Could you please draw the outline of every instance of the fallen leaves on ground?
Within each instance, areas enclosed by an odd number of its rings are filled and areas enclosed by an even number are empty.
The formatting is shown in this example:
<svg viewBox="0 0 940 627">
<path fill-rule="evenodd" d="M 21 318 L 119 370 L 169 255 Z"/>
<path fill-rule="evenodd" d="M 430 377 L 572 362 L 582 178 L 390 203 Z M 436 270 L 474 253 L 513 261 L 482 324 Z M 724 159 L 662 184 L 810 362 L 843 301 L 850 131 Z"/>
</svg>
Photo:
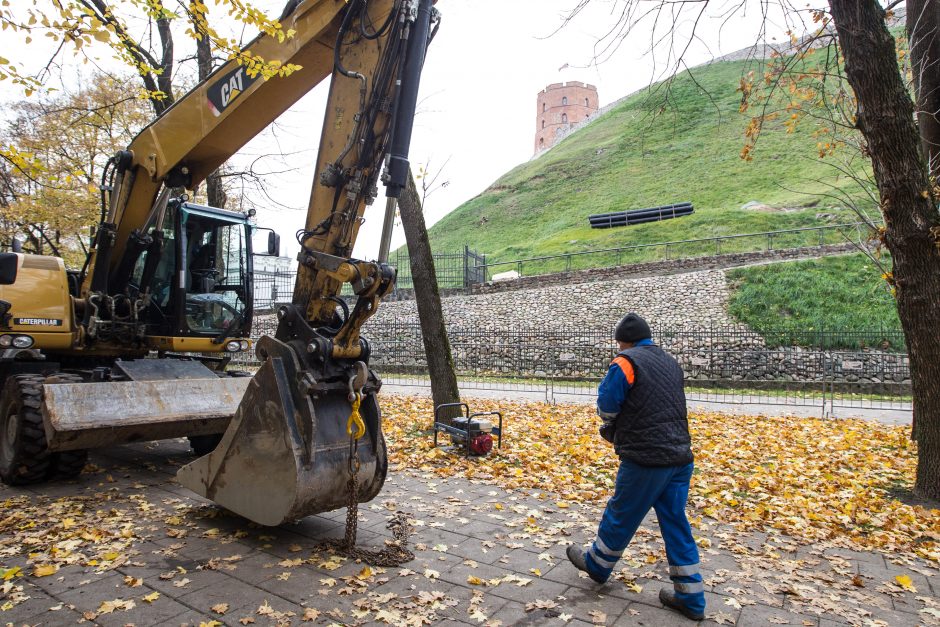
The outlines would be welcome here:
<svg viewBox="0 0 940 627">
<path fill-rule="evenodd" d="M 892 489 L 909 490 L 913 484 L 917 446 L 909 440 L 909 428 L 853 419 L 828 420 L 796 417 L 732 416 L 715 413 L 692 413 L 690 419 L 696 469 L 690 492 L 691 513 L 734 524 L 739 530 L 774 529 L 805 542 L 834 541 L 848 548 L 912 553 L 932 561 L 940 560 L 940 510 L 909 505 L 892 496 Z M 431 400 L 415 397 L 385 396 L 382 404 L 391 460 L 398 470 L 411 469 L 447 476 L 459 475 L 512 487 L 551 491 L 556 502 L 601 502 L 610 496 L 618 464 L 613 448 L 597 435 L 598 419 L 592 406 L 518 402 L 473 399 L 472 411 L 502 411 L 504 419 L 503 447 L 484 457 L 467 460 L 441 446 L 434 448 L 428 429 L 432 420 Z"/>
</svg>

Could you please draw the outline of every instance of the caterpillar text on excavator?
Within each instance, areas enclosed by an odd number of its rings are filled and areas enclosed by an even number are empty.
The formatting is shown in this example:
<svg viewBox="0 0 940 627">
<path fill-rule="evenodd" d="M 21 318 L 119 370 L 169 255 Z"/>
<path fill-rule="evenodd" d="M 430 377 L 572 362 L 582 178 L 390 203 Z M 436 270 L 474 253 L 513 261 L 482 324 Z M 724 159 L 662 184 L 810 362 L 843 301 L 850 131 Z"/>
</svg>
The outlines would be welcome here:
<svg viewBox="0 0 940 627">
<path fill-rule="evenodd" d="M 432 0 L 291 0 L 280 22 L 295 35 L 282 41 L 262 34 L 245 47 L 250 55 L 302 67 L 287 76 L 264 80 L 233 60 L 218 69 L 142 131 L 128 147 L 111 158 L 102 183 L 102 215 L 83 269 L 67 271 L 61 259 L 17 253 L 0 253 L 0 479 L 18 485 L 78 475 L 91 448 L 136 441 L 188 436 L 200 457 L 178 471 L 179 483 L 233 512 L 267 526 L 348 505 L 350 483 L 356 503 L 370 500 L 381 490 L 388 466 L 377 394 L 382 382 L 369 365 L 370 347 L 359 331 L 394 285 L 396 271 L 383 261 L 364 261 L 350 257 L 365 209 L 377 195 L 380 176 L 390 200 L 398 197 L 410 173 L 408 157 L 419 82 L 427 48 L 441 21 Z M 331 83 L 305 226 L 297 232 L 301 250 L 292 303 L 277 310 L 278 326 L 274 337 L 262 337 L 255 346 L 262 365 L 253 377 L 230 376 L 225 370 L 230 354 L 251 348 L 253 233 L 248 214 L 194 204 L 181 191 L 192 190 L 241 147 L 328 75 Z M 350 312 L 337 298 L 346 283 L 358 297 Z M 271 231 L 266 253 L 277 254 L 280 239 Z"/>
</svg>

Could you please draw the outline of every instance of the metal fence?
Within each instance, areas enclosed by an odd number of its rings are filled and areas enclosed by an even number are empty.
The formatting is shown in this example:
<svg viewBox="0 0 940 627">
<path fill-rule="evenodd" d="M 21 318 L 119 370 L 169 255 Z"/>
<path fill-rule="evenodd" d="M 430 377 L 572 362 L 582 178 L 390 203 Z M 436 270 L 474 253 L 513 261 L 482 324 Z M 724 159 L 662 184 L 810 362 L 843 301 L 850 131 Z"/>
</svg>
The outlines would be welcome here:
<svg viewBox="0 0 940 627">
<path fill-rule="evenodd" d="M 455 253 L 441 253 L 433 255 L 438 284 L 441 289 L 460 289 L 484 282 L 485 278 L 484 268 L 486 263 L 486 256 L 465 247 L 463 251 Z M 297 272 L 283 272 L 255 271 L 252 276 L 255 310 L 261 312 L 273 310 L 279 305 L 291 302 Z M 412 290 L 414 286 L 408 254 L 398 251 L 388 262 L 398 270 L 395 290 Z M 350 286 L 344 285 L 343 295 L 353 295 Z"/>
<path fill-rule="evenodd" d="M 439 288 L 443 289 L 466 288 L 472 285 L 485 282 L 486 256 L 476 252 L 465 246 L 463 250 L 455 253 L 437 253 L 433 254 L 435 269 Z M 394 257 L 390 258 L 390 263 L 398 270 L 397 289 L 414 289 L 409 256 L 406 252 L 399 250 Z"/>
<path fill-rule="evenodd" d="M 685 374 L 689 399 L 701 402 L 809 407 L 910 411 L 910 373 L 907 355 L 900 350 L 885 350 L 883 346 L 904 347 L 901 331 L 880 329 L 866 332 L 801 332 L 790 330 L 760 334 L 743 329 L 654 329 L 658 342 L 677 358 Z M 595 396 L 598 382 L 617 350 L 610 330 L 459 329 L 450 327 L 448 334 L 461 389 L 533 396 L 550 400 Z M 428 387 L 426 358 L 419 323 L 404 322 L 395 324 L 367 324 L 364 332 L 373 347 L 372 364 L 389 386 Z M 270 317 L 260 318 L 254 334 L 273 333 L 274 319 Z M 827 347 L 845 341 L 857 342 L 863 349 L 834 349 Z"/>
<path fill-rule="evenodd" d="M 528 276 L 587 269 L 611 267 L 634 263 L 684 259 L 734 253 L 749 253 L 791 249 L 843 243 L 857 240 L 859 231 L 869 231 L 867 224 L 859 222 L 843 224 L 801 228 L 665 242 L 557 254 L 504 261 L 491 260 L 477 266 L 488 281 L 493 273 L 514 270 L 521 275 Z M 850 239 L 852 232 L 857 234 Z"/>
</svg>

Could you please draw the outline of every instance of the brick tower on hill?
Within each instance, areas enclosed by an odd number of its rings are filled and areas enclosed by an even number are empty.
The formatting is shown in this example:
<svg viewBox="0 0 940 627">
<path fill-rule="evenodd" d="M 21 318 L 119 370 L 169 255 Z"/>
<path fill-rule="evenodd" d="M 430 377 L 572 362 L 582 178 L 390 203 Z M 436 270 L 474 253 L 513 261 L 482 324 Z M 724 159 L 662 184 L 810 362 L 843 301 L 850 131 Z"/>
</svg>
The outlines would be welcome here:
<svg viewBox="0 0 940 627">
<path fill-rule="evenodd" d="M 597 90 L 595 86 L 575 81 L 550 84 L 538 94 L 537 101 L 536 132 L 534 152 L 537 153 L 552 146 L 559 135 L 570 129 L 572 125 L 583 121 L 598 110 L 599 106 Z"/>
</svg>

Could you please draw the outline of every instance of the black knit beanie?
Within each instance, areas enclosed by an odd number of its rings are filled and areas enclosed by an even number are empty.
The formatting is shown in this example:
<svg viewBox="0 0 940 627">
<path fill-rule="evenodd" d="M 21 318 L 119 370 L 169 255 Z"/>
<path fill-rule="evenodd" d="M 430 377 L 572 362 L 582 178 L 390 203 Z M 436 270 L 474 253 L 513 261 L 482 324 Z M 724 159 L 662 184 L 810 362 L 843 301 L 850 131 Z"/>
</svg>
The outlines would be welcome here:
<svg viewBox="0 0 940 627">
<path fill-rule="evenodd" d="M 623 342 L 636 342 L 643 339 L 651 338 L 651 331 L 647 322 L 641 317 L 635 313 L 628 313 L 618 324 L 615 331 L 615 340 Z"/>
</svg>

